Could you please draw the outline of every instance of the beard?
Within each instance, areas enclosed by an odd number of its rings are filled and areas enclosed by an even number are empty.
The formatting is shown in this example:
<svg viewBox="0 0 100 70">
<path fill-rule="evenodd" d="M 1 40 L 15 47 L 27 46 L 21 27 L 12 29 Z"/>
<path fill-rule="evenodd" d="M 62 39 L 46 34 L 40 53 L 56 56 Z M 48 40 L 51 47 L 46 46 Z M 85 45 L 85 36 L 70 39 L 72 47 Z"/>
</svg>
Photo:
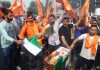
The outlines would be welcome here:
<svg viewBox="0 0 100 70">
<path fill-rule="evenodd" d="M 90 35 L 93 36 L 97 33 L 93 33 L 89 32 Z"/>
<path fill-rule="evenodd" d="M 8 18 L 8 21 L 12 21 L 14 19 L 12 18 Z"/>
<path fill-rule="evenodd" d="M 51 21 L 49 22 L 51 25 L 55 23 L 54 21 Z"/>
</svg>

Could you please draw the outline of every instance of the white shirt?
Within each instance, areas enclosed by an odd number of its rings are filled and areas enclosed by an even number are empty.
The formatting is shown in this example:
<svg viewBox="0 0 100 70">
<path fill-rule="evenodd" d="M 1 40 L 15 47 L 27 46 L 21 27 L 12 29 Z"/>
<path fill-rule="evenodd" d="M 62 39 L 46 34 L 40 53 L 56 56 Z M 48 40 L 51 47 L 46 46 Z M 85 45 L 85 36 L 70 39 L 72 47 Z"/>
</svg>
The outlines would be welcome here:
<svg viewBox="0 0 100 70">
<path fill-rule="evenodd" d="M 4 19 L 0 24 L 0 35 L 1 39 L 0 37 L 1 42 L 1 46 L 2 48 L 6 48 L 10 46 L 12 44 L 13 44 L 14 39 L 16 39 L 16 35 L 15 30 L 12 24 L 11 23 L 7 23 Z"/>
<path fill-rule="evenodd" d="M 54 33 L 50 35 L 49 34 L 49 38 L 48 41 L 50 45 L 59 45 L 60 44 L 58 31 L 60 26 L 60 24 L 63 18 L 64 11 L 62 9 L 60 18 L 56 20 L 54 26 L 53 27 Z"/>
<path fill-rule="evenodd" d="M 80 56 L 89 60 L 95 60 L 95 56 L 91 56 L 91 48 L 87 48 L 89 49 L 85 48 L 85 43 L 87 35 L 88 34 L 83 34 L 77 39 L 82 40 L 83 39 L 84 40 L 83 45 L 81 51 Z M 90 36 L 89 44 L 90 43 L 91 43 L 94 38 L 94 36 Z M 96 52 L 98 47 L 98 42 L 96 45 Z M 99 42 L 100 42 L 100 38 L 96 41 Z"/>
</svg>

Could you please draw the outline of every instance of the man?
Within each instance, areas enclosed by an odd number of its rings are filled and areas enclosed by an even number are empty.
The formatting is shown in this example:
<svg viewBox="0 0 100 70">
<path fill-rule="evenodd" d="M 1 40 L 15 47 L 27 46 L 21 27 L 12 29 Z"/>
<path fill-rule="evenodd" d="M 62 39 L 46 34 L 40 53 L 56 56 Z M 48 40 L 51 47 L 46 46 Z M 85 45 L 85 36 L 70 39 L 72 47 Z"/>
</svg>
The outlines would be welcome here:
<svg viewBox="0 0 100 70">
<path fill-rule="evenodd" d="M 5 63 L 5 70 L 14 70 L 15 69 L 14 64 L 14 60 L 15 56 L 14 58 L 15 53 L 14 49 L 16 46 L 14 43 L 20 44 L 23 43 L 22 40 L 16 40 L 16 34 L 14 29 L 13 24 L 9 23 L 12 21 L 13 17 L 13 13 L 9 10 L 5 8 L 1 8 L 1 10 L 3 14 L 3 16 L 2 16 L 4 20 L 0 23 L 0 27 L 1 41 L 1 47 L 3 50 L 4 59 Z"/>
<path fill-rule="evenodd" d="M 81 51 L 75 66 L 75 70 L 80 70 L 80 69 L 82 66 L 83 70 L 91 70 L 92 66 L 95 62 L 95 58 L 97 51 L 98 45 L 100 45 L 100 36 L 96 35 L 97 31 L 97 26 L 96 25 L 92 25 L 90 28 L 88 33 L 84 34 L 81 35 L 81 36 L 74 40 L 74 41 L 70 47 L 73 48 L 75 45 L 79 40 L 83 40 L 84 41 L 82 47 Z"/>
<path fill-rule="evenodd" d="M 62 21 L 63 25 L 60 27 L 59 32 L 60 39 L 61 43 L 61 45 L 67 48 L 71 48 L 68 46 L 70 46 L 72 41 L 71 40 L 72 32 L 71 34 L 72 30 L 70 30 L 74 27 L 78 26 L 81 20 L 81 18 L 75 23 L 77 24 L 69 24 L 70 22 L 68 17 L 64 17 Z"/>
<path fill-rule="evenodd" d="M 18 36 L 20 39 L 24 39 L 24 37 L 30 38 L 40 33 L 41 32 L 42 32 L 43 27 L 36 23 L 36 20 L 34 16 L 29 12 L 27 16 L 28 17 L 26 22 L 27 22 L 22 28 Z"/>
<path fill-rule="evenodd" d="M 10 22 L 13 24 L 16 34 L 17 39 L 18 39 L 18 35 L 22 27 L 22 18 L 21 20 L 20 16 L 14 16 L 13 20 Z M 20 52 L 21 46 L 20 48 L 18 44 L 17 47 L 15 49 L 16 53 L 15 51 L 15 62 L 16 68 L 20 66 Z"/>
<path fill-rule="evenodd" d="M 47 45 L 50 52 L 51 53 L 57 49 L 57 47 L 58 49 L 60 44 L 58 30 L 59 30 L 60 24 L 64 15 L 64 11 L 62 9 L 60 17 L 57 19 L 56 18 L 53 14 L 50 15 L 48 21 L 49 26 L 50 25 L 46 30 L 45 36 L 47 37 L 47 41 L 45 42 L 48 42 L 48 45 Z"/>
<path fill-rule="evenodd" d="M 43 27 L 36 23 L 36 19 L 35 18 L 32 14 L 31 12 L 28 12 L 27 16 L 27 20 L 26 23 L 22 28 L 18 36 L 20 40 L 21 39 L 24 39 L 25 37 L 29 39 L 30 38 L 40 33 L 41 31 L 42 33 Z M 29 52 L 23 47 L 22 46 L 22 51 L 24 54 L 22 57 L 22 62 L 23 60 L 22 65 L 22 70 L 30 70 L 34 69 L 38 70 L 42 70 L 42 58 L 40 58 L 43 56 L 42 54 L 41 56 L 41 57 L 38 56 L 35 56 Z M 38 43 L 41 44 L 42 44 L 42 40 Z M 41 51 L 41 54 L 43 53 Z M 25 58 L 27 59 L 24 59 Z"/>
<path fill-rule="evenodd" d="M 60 27 L 59 32 L 59 37 L 61 46 L 69 49 L 72 42 L 74 38 L 74 28 L 79 25 L 80 21 L 81 21 L 82 17 L 75 23 L 77 24 L 70 24 L 69 18 L 68 17 L 64 17 L 62 20 L 62 24 L 64 24 Z M 74 50 L 71 54 L 71 60 L 73 63 L 73 60 Z M 68 59 L 68 63 L 70 60 L 70 56 Z"/>
</svg>

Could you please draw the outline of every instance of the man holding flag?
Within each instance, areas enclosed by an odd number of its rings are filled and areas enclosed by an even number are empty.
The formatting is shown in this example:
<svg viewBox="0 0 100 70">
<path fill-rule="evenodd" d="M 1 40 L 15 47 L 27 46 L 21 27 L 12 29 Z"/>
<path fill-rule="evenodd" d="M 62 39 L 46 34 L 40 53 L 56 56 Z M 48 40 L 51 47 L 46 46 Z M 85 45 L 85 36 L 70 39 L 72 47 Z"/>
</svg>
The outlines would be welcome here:
<svg viewBox="0 0 100 70">
<path fill-rule="evenodd" d="M 41 60 L 42 62 L 42 58 L 40 57 L 38 57 L 40 51 L 41 52 L 42 51 L 42 47 L 39 45 L 42 44 L 42 39 L 37 41 L 38 35 L 42 30 L 44 28 L 42 27 L 38 24 L 37 25 L 35 17 L 31 14 L 33 13 L 28 12 L 27 16 L 27 20 L 26 23 L 22 28 L 18 36 L 19 36 L 19 38 L 23 40 L 23 38 L 24 40 L 24 48 L 23 46 L 22 49 L 23 47 L 22 51 L 23 49 L 25 54 L 26 53 L 25 55 L 27 59 L 28 57 L 28 61 L 26 62 L 28 62 L 28 66 L 27 65 L 23 67 L 28 67 L 28 69 L 27 69 L 26 68 L 22 70 L 28 70 L 35 69 L 36 68 L 38 70 L 42 70 L 40 69 L 41 67 L 39 66 L 43 66 L 40 64 L 42 64 Z M 25 38 L 25 37 L 28 39 L 24 39 Z M 38 51 L 38 54 L 37 52 Z M 42 57 L 42 54 L 41 55 Z"/>
</svg>

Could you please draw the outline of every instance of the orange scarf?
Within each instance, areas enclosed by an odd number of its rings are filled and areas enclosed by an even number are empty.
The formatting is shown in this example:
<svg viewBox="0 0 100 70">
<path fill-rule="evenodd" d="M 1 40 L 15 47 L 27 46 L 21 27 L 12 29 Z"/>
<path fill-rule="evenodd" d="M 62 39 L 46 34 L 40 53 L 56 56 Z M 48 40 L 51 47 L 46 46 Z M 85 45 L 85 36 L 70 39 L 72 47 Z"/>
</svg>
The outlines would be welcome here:
<svg viewBox="0 0 100 70">
<path fill-rule="evenodd" d="M 86 48 L 89 48 L 87 49 L 91 48 L 91 56 L 95 56 L 96 54 L 96 45 L 98 38 L 100 38 L 99 36 L 95 35 L 93 40 L 90 45 L 90 42 L 89 44 L 90 37 L 89 33 L 86 38 L 86 40 L 85 44 Z"/>
</svg>

